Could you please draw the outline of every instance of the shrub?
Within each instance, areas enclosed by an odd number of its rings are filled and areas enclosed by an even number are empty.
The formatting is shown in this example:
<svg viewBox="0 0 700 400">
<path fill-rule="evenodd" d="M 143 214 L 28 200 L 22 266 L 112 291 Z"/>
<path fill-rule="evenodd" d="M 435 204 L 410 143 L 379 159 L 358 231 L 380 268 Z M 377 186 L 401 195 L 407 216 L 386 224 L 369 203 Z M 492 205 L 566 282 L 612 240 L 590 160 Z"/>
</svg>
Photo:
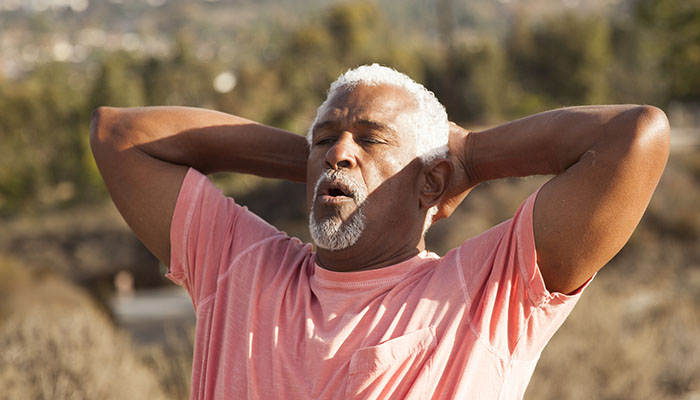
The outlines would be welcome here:
<svg viewBox="0 0 700 400">
<path fill-rule="evenodd" d="M 3 398 L 18 399 L 166 399 L 165 395 L 159 386 L 157 377 L 140 360 L 128 338 L 114 329 L 110 321 L 94 304 L 88 296 L 72 285 L 53 277 L 45 277 L 37 281 L 30 289 L 0 299 L 11 307 L 11 314 L 0 323 L 0 386 Z"/>
</svg>

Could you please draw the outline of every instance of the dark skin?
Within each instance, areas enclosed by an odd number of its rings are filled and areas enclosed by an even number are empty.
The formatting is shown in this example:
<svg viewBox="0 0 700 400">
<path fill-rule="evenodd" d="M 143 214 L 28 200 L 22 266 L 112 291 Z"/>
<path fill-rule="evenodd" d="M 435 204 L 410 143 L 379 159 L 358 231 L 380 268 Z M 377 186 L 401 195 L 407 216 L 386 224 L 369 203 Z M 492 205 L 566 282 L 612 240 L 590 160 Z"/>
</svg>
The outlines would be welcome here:
<svg viewBox="0 0 700 400">
<path fill-rule="evenodd" d="M 309 151 L 304 137 L 231 115 L 200 109 L 169 107 L 125 109 L 100 108 L 94 112 L 91 125 L 91 145 L 101 173 L 117 207 L 142 242 L 165 264 L 169 264 L 170 247 L 169 228 L 177 196 L 188 165 L 205 173 L 233 171 L 308 183 L 308 193 L 323 169 L 345 169 L 368 188 L 367 228 L 357 243 L 350 248 L 336 252 L 318 249 L 317 260 L 325 268 L 343 271 L 384 267 L 406 260 L 425 248 L 421 232 L 427 208 L 439 204 L 438 219 L 448 217 L 474 186 L 486 180 L 540 174 L 555 175 L 539 192 L 534 211 L 534 233 L 539 267 L 548 290 L 567 294 L 578 288 L 617 253 L 630 236 L 644 212 L 665 165 L 669 144 L 669 125 L 664 113 L 655 107 L 628 105 L 577 107 L 548 111 L 479 132 L 469 132 L 453 124 L 450 134 L 450 158 L 425 165 L 416 158 L 413 140 L 403 122 L 404 114 L 413 110 L 412 100 L 403 90 L 387 86 L 359 86 L 351 91 L 341 91 L 331 102 L 333 106 L 313 131 L 313 145 Z M 343 213 L 353 213 L 353 205 L 343 205 Z"/>
<path fill-rule="evenodd" d="M 448 186 L 451 176 L 451 164 L 445 160 L 435 164 L 432 174 L 425 175 L 426 170 L 420 161 L 416 159 L 416 149 L 408 124 L 402 117 L 414 109 L 414 105 L 410 98 L 404 95 L 403 90 L 393 87 L 376 87 L 360 86 L 351 91 L 342 91 L 332 98 L 328 108 L 312 131 L 312 144 L 307 163 L 307 197 L 310 209 L 314 183 L 325 169 L 344 169 L 368 189 L 369 195 L 365 209 L 367 227 L 356 245 L 339 251 L 329 251 L 321 248 L 317 248 L 317 262 L 328 269 L 343 271 L 381 268 L 398 263 L 414 256 L 425 248 L 422 232 L 422 226 L 427 208 L 438 203 Z M 351 201 L 332 207 L 324 207 L 323 211 L 334 213 L 336 208 L 347 209 L 347 215 L 357 208 Z"/>
</svg>

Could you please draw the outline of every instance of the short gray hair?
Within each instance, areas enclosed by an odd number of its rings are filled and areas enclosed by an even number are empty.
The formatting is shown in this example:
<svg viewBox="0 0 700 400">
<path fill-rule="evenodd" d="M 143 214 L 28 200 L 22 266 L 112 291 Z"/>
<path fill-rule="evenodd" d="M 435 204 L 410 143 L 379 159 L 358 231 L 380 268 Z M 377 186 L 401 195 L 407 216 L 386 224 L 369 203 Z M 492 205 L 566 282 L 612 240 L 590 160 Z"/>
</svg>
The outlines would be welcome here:
<svg viewBox="0 0 700 400">
<path fill-rule="evenodd" d="M 433 93 L 406 75 L 393 69 L 375 63 L 371 65 L 365 65 L 349 70 L 336 79 L 330 86 L 326 99 L 318 108 L 316 116 L 307 133 L 307 140 L 311 146 L 313 127 L 318 123 L 320 118 L 325 111 L 331 99 L 339 89 L 350 88 L 360 84 L 372 86 L 387 85 L 398 87 L 407 91 L 416 103 L 416 109 L 409 117 L 409 123 L 412 128 L 415 139 L 417 155 L 425 164 L 437 158 L 446 157 L 448 152 L 449 132 L 449 124 L 445 108 L 437 99 Z"/>
</svg>

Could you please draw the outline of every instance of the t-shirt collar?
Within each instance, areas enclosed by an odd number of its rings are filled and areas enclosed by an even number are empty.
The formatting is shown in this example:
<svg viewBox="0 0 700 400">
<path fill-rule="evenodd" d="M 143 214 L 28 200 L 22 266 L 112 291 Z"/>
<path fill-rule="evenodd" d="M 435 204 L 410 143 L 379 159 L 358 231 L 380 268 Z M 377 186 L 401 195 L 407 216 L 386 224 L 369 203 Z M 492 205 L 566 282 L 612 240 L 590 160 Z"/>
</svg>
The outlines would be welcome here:
<svg viewBox="0 0 700 400">
<path fill-rule="evenodd" d="M 440 258 L 437 255 L 431 252 L 424 250 L 413 257 L 399 263 L 385 267 L 376 269 L 345 272 L 333 271 L 324 268 L 316 263 L 316 254 L 314 254 L 312 259 L 313 271 L 312 279 L 324 286 L 354 286 L 361 285 L 380 286 L 386 284 L 391 284 L 412 273 L 423 265 L 427 261 Z"/>
</svg>

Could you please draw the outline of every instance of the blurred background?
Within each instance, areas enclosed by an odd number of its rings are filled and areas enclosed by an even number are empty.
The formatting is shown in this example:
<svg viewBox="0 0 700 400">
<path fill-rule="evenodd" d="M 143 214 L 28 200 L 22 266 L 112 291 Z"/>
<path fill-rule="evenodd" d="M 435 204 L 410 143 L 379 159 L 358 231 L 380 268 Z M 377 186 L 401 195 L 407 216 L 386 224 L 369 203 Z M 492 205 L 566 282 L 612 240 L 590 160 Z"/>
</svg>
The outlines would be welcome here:
<svg viewBox="0 0 700 400">
<path fill-rule="evenodd" d="M 672 123 L 672 147 L 668 166 L 640 226 L 624 249 L 598 275 L 566 323 L 545 350 L 525 397 L 531 399 L 700 399 L 700 17 L 700 0 L 384 0 L 349 2 L 310 0 L 0 0 L 0 399 L 186 399 L 189 392 L 194 317 L 188 296 L 161 276 L 165 270 L 134 238 L 109 200 L 88 147 L 89 112 L 97 106 L 189 105 L 218 109 L 304 134 L 331 81 L 346 69 L 372 61 L 392 66 L 426 85 L 445 104 L 451 119 L 469 128 L 482 128 L 557 106 L 601 103 L 646 103 L 665 109 Z M 512 215 L 517 207 L 546 177 L 491 182 L 478 187 L 450 219 L 437 224 L 429 233 L 429 247 L 440 254 Z M 279 228 L 308 241 L 304 189 L 301 185 L 237 175 L 215 175 L 216 184 Z"/>
</svg>

